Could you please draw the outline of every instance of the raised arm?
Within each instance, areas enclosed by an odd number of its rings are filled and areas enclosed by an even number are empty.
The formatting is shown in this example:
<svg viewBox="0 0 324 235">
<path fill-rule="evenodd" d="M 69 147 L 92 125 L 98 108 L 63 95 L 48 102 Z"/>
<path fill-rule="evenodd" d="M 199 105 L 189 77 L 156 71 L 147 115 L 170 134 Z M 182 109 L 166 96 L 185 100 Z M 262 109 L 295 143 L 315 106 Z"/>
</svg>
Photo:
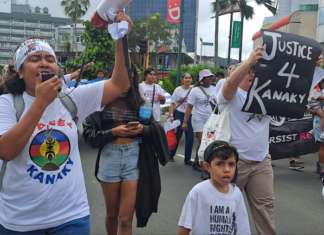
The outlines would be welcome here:
<svg viewBox="0 0 324 235">
<path fill-rule="evenodd" d="M 71 80 L 75 79 L 79 76 L 80 70 L 79 68 L 78 70 L 74 71 L 71 75 Z M 94 64 L 95 63 L 91 62 L 87 64 L 86 64 L 83 69 L 83 73 L 84 72 L 90 67 L 94 66 Z"/>
<path fill-rule="evenodd" d="M 231 100 L 234 96 L 235 95 L 240 84 L 243 80 L 245 76 L 249 71 L 251 67 L 252 66 L 260 59 L 262 58 L 262 54 L 261 50 L 265 48 L 260 46 L 253 50 L 248 59 L 244 62 L 235 70 L 224 84 L 222 88 L 223 95 L 226 100 Z"/>
<path fill-rule="evenodd" d="M 104 92 L 101 105 L 104 106 L 115 99 L 123 93 L 129 91 L 130 85 L 128 74 L 126 67 L 122 39 L 117 39 L 115 46 L 116 50 L 115 51 L 115 64 L 112 76 L 112 78 L 106 81 L 104 87 Z M 130 18 L 123 12 L 119 12 L 115 20 L 116 22 L 125 21 L 129 23 L 128 33 L 130 33 L 133 24 Z M 127 53 L 129 57 L 129 53 L 127 52 Z M 130 57 L 129 60 L 130 62 Z"/>
</svg>

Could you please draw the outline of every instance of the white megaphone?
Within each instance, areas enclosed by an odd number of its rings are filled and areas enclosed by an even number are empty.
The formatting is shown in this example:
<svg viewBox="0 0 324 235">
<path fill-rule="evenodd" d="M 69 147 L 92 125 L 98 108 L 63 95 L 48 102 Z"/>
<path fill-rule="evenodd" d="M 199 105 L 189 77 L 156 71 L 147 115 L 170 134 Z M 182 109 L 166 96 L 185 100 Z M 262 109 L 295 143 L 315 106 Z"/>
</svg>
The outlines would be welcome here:
<svg viewBox="0 0 324 235">
<path fill-rule="evenodd" d="M 91 19 L 92 22 L 96 27 L 101 29 L 106 27 L 109 23 L 111 21 L 108 17 L 107 19 L 106 13 L 116 13 L 117 10 L 125 8 L 132 0 L 102 0 L 101 2 L 95 11 Z"/>
</svg>

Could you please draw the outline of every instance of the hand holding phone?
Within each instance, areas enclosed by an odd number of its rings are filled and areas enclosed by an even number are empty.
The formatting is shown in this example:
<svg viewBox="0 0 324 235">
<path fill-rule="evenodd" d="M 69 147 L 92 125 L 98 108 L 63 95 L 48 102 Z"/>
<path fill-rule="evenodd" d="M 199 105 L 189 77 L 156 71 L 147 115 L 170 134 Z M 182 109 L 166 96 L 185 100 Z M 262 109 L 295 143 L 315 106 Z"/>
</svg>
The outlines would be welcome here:
<svg viewBox="0 0 324 235">
<path fill-rule="evenodd" d="M 139 124 L 139 122 L 129 122 L 126 126 L 126 128 L 133 128 L 138 126 Z"/>
<path fill-rule="evenodd" d="M 56 75 L 53 73 L 42 73 L 42 82 L 44 82 L 54 77 Z M 58 91 L 59 93 L 61 90 L 61 88 L 59 88 Z"/>
</svg>

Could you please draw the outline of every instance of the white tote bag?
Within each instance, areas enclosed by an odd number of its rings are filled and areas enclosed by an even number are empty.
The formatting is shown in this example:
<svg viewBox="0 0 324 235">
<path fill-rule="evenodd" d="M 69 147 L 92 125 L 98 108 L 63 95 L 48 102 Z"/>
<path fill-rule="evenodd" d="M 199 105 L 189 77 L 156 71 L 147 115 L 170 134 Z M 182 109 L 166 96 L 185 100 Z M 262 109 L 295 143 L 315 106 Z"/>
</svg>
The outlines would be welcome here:
<svg viewBox="0 0 324 235">
<path fill-rule="evenodd" d="M 204 126 L 201 143 L 200 147 L 198 151 L 198 157 L 202 160 L 204 160 L 204 152 L 208 145 L 213 142 L 217 140 L 220 140 L 224 141 L 229 142 L 231 137 L 230 127 L 229 112 L 231 101 L 226 105 L 224 111 L 219 114 L 215 114 L 217 107 L 215 109 L 213 113 L 212 113 L 207 121 Z"/>
</svg>

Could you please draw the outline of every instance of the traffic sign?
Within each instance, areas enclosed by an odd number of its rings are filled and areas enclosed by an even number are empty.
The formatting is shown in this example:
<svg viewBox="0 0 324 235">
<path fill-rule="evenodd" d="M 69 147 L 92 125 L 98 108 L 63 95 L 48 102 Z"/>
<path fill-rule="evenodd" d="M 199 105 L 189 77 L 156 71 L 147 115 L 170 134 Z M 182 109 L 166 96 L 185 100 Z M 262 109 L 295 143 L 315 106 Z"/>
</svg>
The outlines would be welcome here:
<svg viewBox="0 0 324 235">
<path fill-rule="evenodd" d="M 203 42 L 203 45 L 206 46 L 213 46 L 213 43 L 205 42 Z"/>
</svg>

